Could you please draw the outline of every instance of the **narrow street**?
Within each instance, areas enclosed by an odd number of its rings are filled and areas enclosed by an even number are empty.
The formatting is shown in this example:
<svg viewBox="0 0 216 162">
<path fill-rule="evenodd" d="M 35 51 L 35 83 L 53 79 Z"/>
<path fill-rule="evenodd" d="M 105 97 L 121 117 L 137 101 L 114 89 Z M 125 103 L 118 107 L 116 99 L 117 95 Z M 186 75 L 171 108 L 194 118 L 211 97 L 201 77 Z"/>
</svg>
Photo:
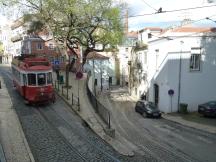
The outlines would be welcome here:
<svg viewBox="0 0 216 162">
<path fill-rule="evenodd" d="M 160 119 L 145 118 L 139 114 L 134 111 L 135 104 L 127 94 L 123 92 L 111 92 L 110 98 L 101 95 L 100 99 L 106 106 L 110 108 L 113 116 L 112 121 L 115 126 L 117 131 L 127 139 L 137 146 L 137 151 L 145 154 L 147 153 L 153 157 L 156 157 L 158 161 L 210 161 L 214 162 L 216 159 L 215 155 L 216 153 L 215 145 L 216 143 L 216 138 L 215 134 L 212 134 L 178 124 L 167 120 L 162 118 Z"/>
<path fill-rule="evenodd" d="M 58 97 L 56 103 L 42 106 L 26 106 L 23 101 L 23 98 L 13 89 L 12 85 L 10 67 L 0 67 L 0 73 L 4 79 L 6 85 L 13 104 L 13 107 L 16 111 L 22 126 L 25 135 L 28 143 L 33 154 L 35 161 L 40 162 L 55 162 L 62 161 L 60 162 L 85 161 L 116 161 L 156 161 L 156 158 L 149 158 L 145 156 L 139 154 L 131 158 L 132 157 L 123 156 L 118 153 L 91 130 L 84 123 L 68 106 L 62 99 Z"/>
<path fill-rule="evenodd" d="M 112 93 L 109 99 L 102 95 L 101 96 L 103 102 L 112 111 L 112 125 L 115 129 L 116 133 L 128 140 L 135 146 L 134 151 L 135 155 L 132 157 L 123 156 L 118 153 L 109 145 L 105 142 L 90 129 L 84 123 L 70 108 L 61 98 L 57 97 L 56 103 L 42 106 L 26 106 L 23 101 L 22 97 L 13 89 L 11 79 L 11 73 L 9 67 L 0 67 L 0 73 L 4 79 L 13 104 L 13 108 L 15 108 L 31 150 L 36 161 L 41 162 L 49 162 L 59 161 L 63 162 L 82 161 L 128 161 L 132 162 L 153 161 L 174 161 L 183 162 L 187 161 L 202 162 L 206 161 L 211 162 L 215 161 L 215 155 L 216 151 L 215 146 L 216 142 L 216 138 L 215 134 L 211 134 L 175 123 L 169 121 L 164 119 L 158 119 L 144 118 L 139 114 L 134 112 L 134 102 L 131 102 L 131 98 L 123 93 Z"/>
</svg>

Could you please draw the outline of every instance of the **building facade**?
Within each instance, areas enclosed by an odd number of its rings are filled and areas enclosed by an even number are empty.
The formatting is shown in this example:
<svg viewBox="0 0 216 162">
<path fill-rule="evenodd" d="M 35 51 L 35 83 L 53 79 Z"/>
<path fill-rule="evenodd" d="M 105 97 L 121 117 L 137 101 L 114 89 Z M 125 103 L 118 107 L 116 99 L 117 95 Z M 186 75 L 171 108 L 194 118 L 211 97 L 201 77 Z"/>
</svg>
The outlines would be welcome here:
<svg viewBox="0 0 216 162">
<path fill-rule="evenodd" d="M 187 103 L 189 111 L 197 111 L 198 105 L 211 100 L 215 100 L 216 96 L 216 89 L 215 85 L 216 79 L 216 45 L 215 47 L 216 39 L 216 29 L 214 28 L 181 27 L 181 28 L 170 29 L 163 33 L 158 38 L 148 42 L 148 50 L 147 55 L 148 59 L 147 64 L 147 68 L 148 96 L 148 100 L 155 102 L 163 112 L 175 112 L 179 110 L 179 105 L 182 103 Z M 168 93 L 172 91 L 173 94 Z"/>
</svg>

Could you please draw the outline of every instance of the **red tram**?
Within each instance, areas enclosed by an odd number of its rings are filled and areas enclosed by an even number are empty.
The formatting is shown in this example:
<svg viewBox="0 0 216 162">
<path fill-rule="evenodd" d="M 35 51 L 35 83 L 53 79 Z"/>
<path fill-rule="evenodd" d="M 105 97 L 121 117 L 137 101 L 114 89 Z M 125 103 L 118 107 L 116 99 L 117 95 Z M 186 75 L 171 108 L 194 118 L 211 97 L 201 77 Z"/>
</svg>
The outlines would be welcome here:
<svg viewBox="0 0 216 162">
<path fill-rule="evenodd" d="M 13 81 L 14 85 L 19 92 L 24 98 L 26 104 L 35 103 L 54 102 L 55 100 L 55 96 L 52 81 L 52 66 L 48 60 L 48 59 L 40 57 L 37 57 L 33 55 L 22 55 L 15 57 L 12 61 L 12 69 Z"/>
</svg>

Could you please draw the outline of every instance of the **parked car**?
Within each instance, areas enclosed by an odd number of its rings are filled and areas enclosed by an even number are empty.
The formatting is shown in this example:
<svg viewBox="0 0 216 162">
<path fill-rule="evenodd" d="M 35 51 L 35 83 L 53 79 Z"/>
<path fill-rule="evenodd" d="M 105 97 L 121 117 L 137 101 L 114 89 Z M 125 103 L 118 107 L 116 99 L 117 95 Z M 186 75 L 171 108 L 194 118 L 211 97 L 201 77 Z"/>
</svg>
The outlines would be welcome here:
<svg viewBox="0 0 216 162">
<path fill-rule="evenodd" d="M 202 104 L 198 105 L 198 111 L 199 113 L 204 115 L 205 116 L 215 116 L 216 118 L 216 101 L 209 101 L 209 102 Z"/>
<path fill-rule="evenodd" d="M 139 113 L 145 117 L 156 117 L 160 118 L 161 117 L 161 113 L 159 109 L 157 107 L 153 102 L 149 102 L 144 100 L 140 100 L 138 101 L 137 102 L 135 107 L 135 111 Z"/>
</svg>

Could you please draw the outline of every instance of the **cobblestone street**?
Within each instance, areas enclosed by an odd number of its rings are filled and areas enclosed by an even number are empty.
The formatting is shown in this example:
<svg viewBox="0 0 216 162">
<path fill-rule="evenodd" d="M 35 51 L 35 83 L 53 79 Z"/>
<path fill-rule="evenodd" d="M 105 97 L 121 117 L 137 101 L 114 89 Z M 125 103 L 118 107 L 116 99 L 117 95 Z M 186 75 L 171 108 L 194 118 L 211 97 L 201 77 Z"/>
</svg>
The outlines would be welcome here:
<svg viewBox="0 0 216 162">
<path fill-rule="evenodd" d="M 143 154 L 148 154 L 148 156 L 156 157 L 158 161 L 211 161 L 215 161 L 215 157 L 216 149 L 215 151 L 216 138 L 215 134 L 210 133 L 175 123 L 165 119 L 158 119 L 144 118 L 140 114 L 136 113 L 134 109 L 135 105 L 134 99 L 130 97 L 124 89 L 120 88 L 114 88 L 109 94 L 100 95 L 99 100 L 111 111 L 113 116 L 112 121 L 115 128 L 118 132 L 128 140 L 132 142 L 137 147 L 137 151 Z"/>
<path fill-rule="evenodd" d="M 216 139 L 215 134 L 209 133 L 188 127 L 163 119 L 158 119 L 144 118 L 139 114 L 134 112 L 134 106 L 135 102 L 124 92 L 114 91 L 110 93 L 110 97 L 102 93 L 100 95 L 100 101 L 112 112 L 111 121 L 111 126 L 115 129 L 116 135 L 130 142 L 134 152 L 134 156 L 130 157 L 121 155 L 106 142 L 93 132 L 86 124 L 61 98 L 57 97 L 57 103 L 41 106 L 26 106 L 23 101 L 22 97 L 11 87 L 10 72 L 8 68 L 1 68 L 1 73 L 6 84 L 13 106 L 15 109 L 20 121 L 28 143 L 35 160 L 40 162 L 57 161 L 65 162 L 78 161 L 122 161 L 126 162 L 161 161 L 176 161 L 180 162 L 191 161 L 197 162 L 210 161 L 215 162 L 215 149 Z M 81 105 L 85 104 L 83 98 Z M 75 86 L 75 91 L 78 91 L 77 86 Z M 81 91 L 85 89 L 80 87 Z"/>
</svg>

